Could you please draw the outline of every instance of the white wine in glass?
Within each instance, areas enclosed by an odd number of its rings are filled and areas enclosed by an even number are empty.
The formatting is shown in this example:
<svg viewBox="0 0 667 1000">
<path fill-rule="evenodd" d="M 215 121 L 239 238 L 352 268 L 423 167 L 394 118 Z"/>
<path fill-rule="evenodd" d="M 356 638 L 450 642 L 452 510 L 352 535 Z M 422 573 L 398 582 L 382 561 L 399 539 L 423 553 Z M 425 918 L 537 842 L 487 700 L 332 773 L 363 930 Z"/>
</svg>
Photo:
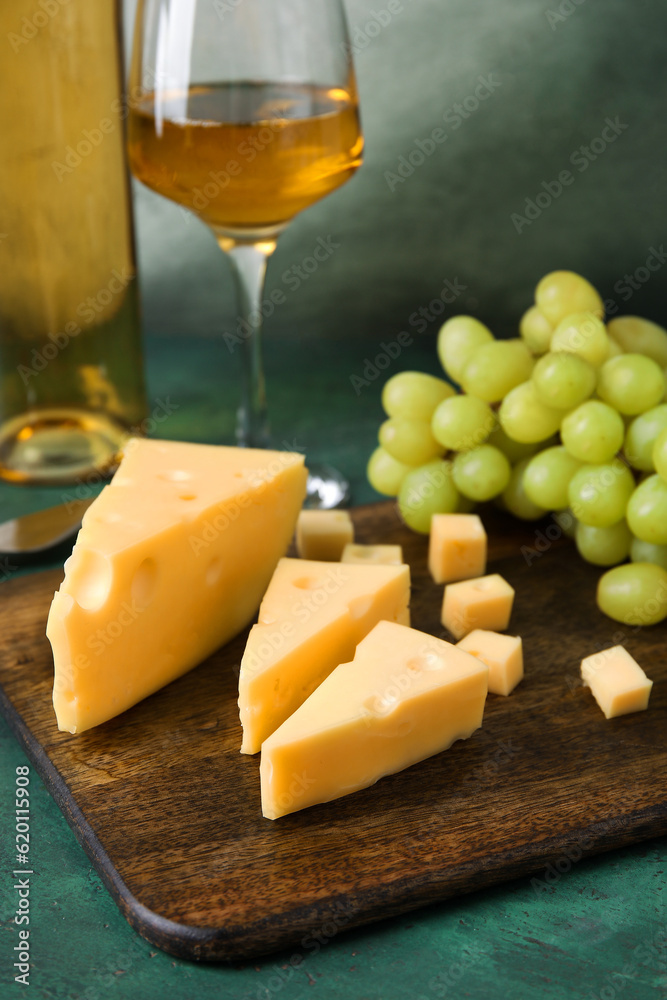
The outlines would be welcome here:
<svg viewBox="0 0 667 1000">
<path fill-rule="evenodd" d="M 212 230 L 231 263 L 246 332 L 242 345 L 243 368 L 237 439 L 243 446 L 266 447 L 270 442 L 261 353 L 261 302 L 266 265 L 280 234 L 296 214 L 345 183 L 361 164 L 363 147 L 356 86 L 344 11 L 338 0 L 139 0 L 131 74 L 128 131 L 130 162 L 134 174 L 150 188 L 196 213 Z M 345 485 L 333 475 L 316 474 L 312 503 L 330 507 L 342 499 Z"/>
</svg>

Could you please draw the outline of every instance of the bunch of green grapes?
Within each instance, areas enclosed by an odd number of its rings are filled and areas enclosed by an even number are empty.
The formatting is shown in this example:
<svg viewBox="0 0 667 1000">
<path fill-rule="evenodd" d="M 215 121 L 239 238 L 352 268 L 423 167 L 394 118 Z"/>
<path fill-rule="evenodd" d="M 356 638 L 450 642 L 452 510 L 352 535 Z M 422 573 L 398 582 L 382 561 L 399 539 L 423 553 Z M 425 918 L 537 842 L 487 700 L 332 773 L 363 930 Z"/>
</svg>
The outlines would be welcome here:
<svg viewBox="0 0 667 1000">
<path fill-rule="evenodd" d="M 551 512 L 570 526 L 580 555 L 591 564 L 614 568 L 603 574 L 598 587 L 598 605 L 611 617 L 629 624 L 652 624 L 667 617 L 667 330 L 638 317 L 619 317 L 605 324 L 602 298 L 587 280 L 573 272 L 557 271 L 546 275 L 537 285 L 534 304 L 522 315 L 519 338 L 496 341 L 487 326 L 469 316 L 453 316 L 439 331 L 437 349 L 447 380 L 410 370 L 393 376 L 385 385 L 381 399 L 388 419 L 380 426 L 379 445 L 368 462 L 368 481 L 379 493 L 397 497 L 402 519 L 415 531 L 428 534 L 433 513 L 473 510 L 476 503 L 493 500 L 520 519 L 536 520 Z"/>
</svg>

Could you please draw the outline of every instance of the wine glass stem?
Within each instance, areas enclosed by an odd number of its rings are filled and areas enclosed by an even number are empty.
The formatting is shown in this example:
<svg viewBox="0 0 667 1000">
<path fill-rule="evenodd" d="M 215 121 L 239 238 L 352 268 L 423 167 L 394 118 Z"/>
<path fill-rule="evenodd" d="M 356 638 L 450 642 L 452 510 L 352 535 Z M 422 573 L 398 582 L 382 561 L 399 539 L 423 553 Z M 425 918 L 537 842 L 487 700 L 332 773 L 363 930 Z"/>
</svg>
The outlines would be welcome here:
<svg viewBox="0 0 667 1000">
<path fill-rule="evenodd" d="M 219 236 L 219 243 L 229 258 L 236 287 L 239 318 L 235 334 L 241 341 L 240 345 L 242 366 L 241 383 L 241 405 L 238 411 L 236 435 L 238 444 L 245 447 L 262 448 L 270 447 L 268 415 L 262 359 L 262 314 L 261 309 L 265 275 L 268 259 L 275 248 L 275 240 L 243 243 Z"/>
</svg>

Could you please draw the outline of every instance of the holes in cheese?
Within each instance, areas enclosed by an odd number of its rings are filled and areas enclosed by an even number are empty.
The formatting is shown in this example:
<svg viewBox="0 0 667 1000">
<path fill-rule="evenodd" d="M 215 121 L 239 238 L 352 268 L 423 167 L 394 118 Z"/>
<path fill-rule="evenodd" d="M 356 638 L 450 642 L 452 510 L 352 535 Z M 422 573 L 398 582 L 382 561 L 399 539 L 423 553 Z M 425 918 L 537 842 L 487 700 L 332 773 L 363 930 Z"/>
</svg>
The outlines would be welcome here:
<svg viewBox="0 0 667 1000">
<path fill-rule="evenodd" d="M 54 707 L 59 728 L 75 734 L 112 718 L 196 665 L 240 631 L 253 617 L 277 563 L 288 547 L 305 494 L 306 472 L 301 454 L 135 439 L 128 443 L 118 473 L 87 511 L 73 553 L 65 568 L 65 578 L 52 603 L 46 631 L 54 652 Z"/>
<path fill-rule="evenodd" d="M 221 557 L 215 556 L 209 563 L 206 572 L 206 582 L 208 586 L 213 586 L 218 582 L 223 570 L 223 561 Z"/>
<path fill-rule="evenodd" d="M 71 581 L 75 599 L 80 608 L 93 612 L 102 608 L 106 602 L 112 587 L 113 573 L 111 565 L 107 557 L 97 550 L 75 547 L 71 556 L 67 563 L 67 571 Z"/>
<path fill-rule="evenodd" d="M 382 619 L 409 624 L 409 601 L 410 575 L 408 566 L 362 565 L 309 561 L 298 559 L 281 559 L 262 602 L 258 622 L 251 630 L 241 664 L 239 683 L 239 707 L 243 732 L 242 753 L 257 753 L 264 740 L 303 702 L 338 664 L 352 658 L 357 643 Z"/>
<path fill-rule="evenodd" d="M 138 567 L 132 579 L 130 590 L 132 601 L 142 607 L 147 607 L 150 603 L 154 594 L 157 578 L 157 566 L 154 558 L 145 558 Z"/>
<path fill-rule="evenodd" d="M 352 661 L 338 665 L 301 706 L 262 744 L 260 772 L 263 815 L 269 820 L 356 791 L 451 746 L 455 740 L 468 738 L 481 724 L 487 690 L 488 667 L 464 651 L 430 635 L 393 623 L 381 620 L 358 645 Z"/>
</svg>

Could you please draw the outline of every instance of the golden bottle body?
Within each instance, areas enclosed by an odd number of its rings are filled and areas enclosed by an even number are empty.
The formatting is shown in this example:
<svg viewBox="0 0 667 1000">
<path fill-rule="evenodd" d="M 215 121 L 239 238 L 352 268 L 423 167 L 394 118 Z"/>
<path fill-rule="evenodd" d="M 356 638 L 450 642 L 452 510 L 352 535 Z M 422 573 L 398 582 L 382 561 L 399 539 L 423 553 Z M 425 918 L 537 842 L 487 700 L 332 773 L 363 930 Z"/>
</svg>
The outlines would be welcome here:
<svg viewBox="0 0 667 1000">
<path fill-rule="evenodd" d="M 128 431 L 138 432 L 146 413 L 140 334 L 131 197 L 126 163 L 124 125 L 128 110 L 122 96 L 119 20 L 116 0 L 59 0 L 35 6 L 34 0 L 18 0 L 0 8 L 0 36 L 8 39 L 10 51 L 0 61 L 0 133 L 4 137 L 0 157 L 0 477 L 18 482 L 67 482 L 113 466 Z"/>
</svg>

